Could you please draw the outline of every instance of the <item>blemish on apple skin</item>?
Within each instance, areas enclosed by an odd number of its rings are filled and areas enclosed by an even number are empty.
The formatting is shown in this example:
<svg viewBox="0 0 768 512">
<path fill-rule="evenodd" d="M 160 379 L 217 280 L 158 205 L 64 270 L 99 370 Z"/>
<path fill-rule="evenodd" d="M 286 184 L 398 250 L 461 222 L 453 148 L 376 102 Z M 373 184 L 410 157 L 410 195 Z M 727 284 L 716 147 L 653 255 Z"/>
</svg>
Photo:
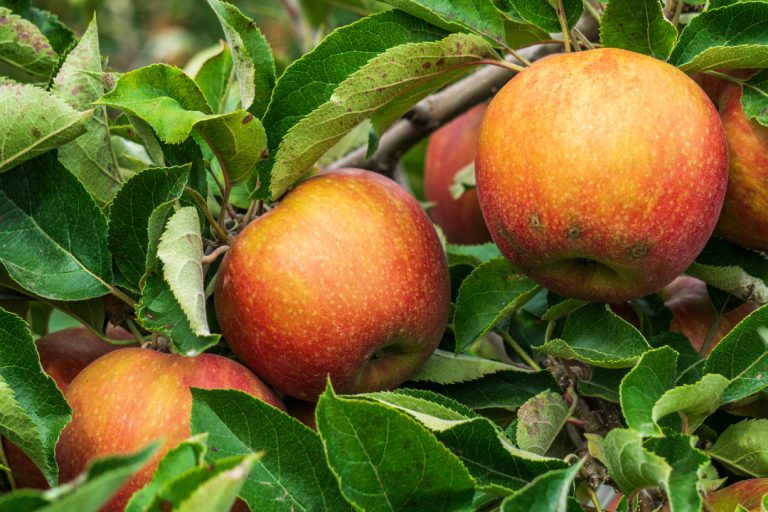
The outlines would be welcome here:
<svg viewBox="0 0 768 512">
<path fill-rule="evenodd" d="M 572 226 L 567 229 L 567 238 L 570 240 L 576 240 L 580 238 L 580 234 L 581 232 L 579 227 L 577 226 Z"/>
<path fill-rule="evenodd" d="M 635 245 L 630 249 L 630 257 L 634 259 L 638 259 L 643 258 L 647 255 L 648 249 L 648 245 L 644 243 L 639 243 Z"/>
<path fill-rule="evenodd" d="M 537 213 L 533 213 L 529 214 L 529 222 L 531 226 L 535 229 L 540 229 L 542 228 L 542 224 L 540 219 Z"/>
</svg>

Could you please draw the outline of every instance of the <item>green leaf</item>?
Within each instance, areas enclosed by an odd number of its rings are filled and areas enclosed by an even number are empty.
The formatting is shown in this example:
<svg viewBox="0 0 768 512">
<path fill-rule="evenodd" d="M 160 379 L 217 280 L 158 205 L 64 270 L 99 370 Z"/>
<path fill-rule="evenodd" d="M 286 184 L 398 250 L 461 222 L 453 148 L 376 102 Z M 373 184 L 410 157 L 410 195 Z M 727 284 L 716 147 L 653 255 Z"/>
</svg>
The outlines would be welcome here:
<svg viewBox="0 0 768 512">
<path fill-rule="evenodd" d="M 253 20 L 246 16 L 234 6 L 228 3 L 217 0 L 208 0 L 209 4 L 216 14 L 221 24 L 229 46 L 232 50 L 232 55 L 240 89 L 240 97 L 243 108 L 255 116 L 261 118 L 266 110 L 275 82 L 275 66 L 271 50 L 268 43 Z"/>
<path fill-rule="evenodd" d="M 547 390 L 531 398 L 517 410 L 518 420 L 516 432 L 517 444 L 521 449 L 541 455 L 546 453 L 563 427 L 569 415 L 569 407 L 560 394 Z"/>
<path fill-rule="evenodd" d="M 768 477 L 768 445 L 766 441 L 768 437 L 768 420 L 763 419 L 741 421 L 727 428 L 719 437 L 708 453 L 713 457 L 727 466 L 738 474 L 753 477 Z"/>
<path fill-rule="evenodd" d="M 277 82 L 268 108 L 263 120 L 268 136 L 270 154 L 275 155 L 281 142 L 289 130 L 322 105 L 330 101 L 335 90 L 341 83 L 375 57 L 389 49 L 404 44 L 439 40 L 447 35 L 444 31 L 399 11 L 388 11 L 363 18 L 355 23 L 339 28 L 325 38 L 317 47 L 294 62 L 288 67 Z M 269 175 L 273 161 L 259 167 L 259 194 L 265 198 L 269 187 Z"/>
<path fill-rule="evenodd" d="M 320 397 L 316 412 L 317 424 L 329 464 L 337 477 L 344 496 L 358 508 L 371 511 L 382 510 L 469 510 L 474 492 L 474 483 L 466 467 L 426 429 L 406 414 L 380 404 L 360 400 L 337 397 L 329 387 Z"/>
<path fill-rule="evenodd" d="M 0 84 L 0 115 L 4 120 L 4 129 L 0 139 L 0 174 L 23 162 L 47 152 L 77 138 L 86 131 L 86 124 L 92 115 L 92 111 L 80 113 L 72 109 L 66 102 L 36 86 L 11 83 Z"/>
<path fill-rule="evenodd" d="M 483 36 L 496 43 L 504 42 L 505 34 L 504 18 L 491 1 L 483 0 L 382 0 L 387 4 L 414 16 L 451 32 L 464 32 L 468 29 L 475 33 Z"/>
<path fill-rule="evenodd" d="M 47 82 L 57 62 L 58 56 L 47 39 L 33 23 L 15 14 L 8 8 L 0 7 L 0 74 L 8 75 L 15 80 L 27 82 Z"/>
<path fill-rule="evenodd" d="M 573 359 L 599 367 L 610 368 L 632 367 L 650 347 L 645 339 L 637 329 L 616 315 L 605 305 L 591 303 L 572 312 L 567 319 L 561 337 L 533 348 L 553 356 Z"/>
<path fill-rule="evenodd" d="M 182 308 L 168 284 L 159 273 L 155 272 L 148 275 L 141 290 L 142 296 L 135 308 L 137 318 L 142 327 L 150 331 L 158 333 L 167 337 L 171 340 L 174 351 L 187 356 L 196 356 L 220 342 L 220 334 L 214 334 L 201 336 L 196 334 Z"/>
<path fill-rule="evenodd" d="M 702 486 L 706 469 L 710 463 L 710 458 L 703 452 L 695 448 L 696 438 L 690 436 L 676 435 L 646 441 L 645 448 L 659 456 L 663 457 L 672 469 L 666 481 L 660 484 L 667 494 L 672 512 L 700 510 L 702 506 L 702 499 L 698 491 Z"/>
<path fill-rule="evenodd" d="M 448 243 L 446 246 L 446 254 L 449 266 L 465 265 L 475 267 L 490 260 L 498 258 L 502 256 L 497 246 L 492 242 L 488 242 L 484 244 L 472 245 L 454 244 Z"/>
<path fill-rule="evenodd" d="M 657 0 L 609 0 L 600 21 L 600 40 L 605 46 L 619 48 L 652 56 L 665 61 L 672 50 L 677 38 L 677 31 L 674 25 L 665 18 L 661 3 Z"/>
<path fill-rule="evenodd" d="M 97 22 L 95 16 L 89 24 L 87 29 L 75 47 L 69 52 L 54 79 L 50 91 L 66 101 L 71 107 L 79 111 L 85 111 L 92 107 L 91 103 L 103 95 L 105 90 L 102 74 L 101 56 L 99 47 Z"/>
<path fill-rule="evenodd" d="M 522 372 L 517 370 L 496 372 L 475 380 L 453 384 L 442 385 L 436 384 L 421 384 L 420 386 L 451 398 L 476 410 L 499 408 L 516 409 L 529 399 L 545 390 L 556 391 L 560 389 L 557 383 L 548 371 L 536 372 Z"/>
<path fill-rule="evenodd" d="M 45 298 L 59 300 L 79 300 L 102 296 L 110 291 L 112 276 L 111 260 L 107 245 L 107 224 L 104 216 L 81 183 L 56 160 L 55 152 L 51 152 L 27 162 L 12 171 L 0 175 L 0 236 L 0 259 L 11 277 L 26 289 Z"/>
<path fill-rule="evenodd" d="M 566 512 L 571 509 L 568 504 L 574 485 L 574 481 L 582 465 L 581 461 L 568 468 L 550 472 L 535 479 L 528 485 L 513 495 L 505 499 L 501 506 L 501 512 Z"/>
<path fill-rule="evenodd" d="M 340 493 L 338 485 L 331 471 L 325 464 L 322 445 L 316 434 L 288 415 L 244 393 L 233 390 L 206 390 L 192 389 L 193 402 L 191 420 L 192 433 L 209 432 L 208 444 L 211 449 L 205 457 L 212 464 L 225 457 L 250 453 L 256 450 L 264 450 L 264 457 L 256 462 L 249 478 L 241 492 L 241 496 L 253 510 L 287 511 L 302 510 L 337 512 L 352 509 Z"/>
<path fill-rule="evenodd" d="M 509 261 L 504 258 L 498 258 L 486 262 L 476 267 L 473 271 L 463 282 L 459 290 L 454 317 L 454 330 L 456 337 L 456 352 L 460 352 L 491 329 L 502 319 L 512 313 L 540 290 L 535 283 L 515 269 Z"/>
<path fill-rule="evenodd" d="M 217 54 L 211 57 L 204 62 L 195 76 L 194 79 L 203 93 L 209 105 L 214 113 L 226 113 L 225 107 L 228 95 L 228 87 L 232 80 L 234 69 L 233 59 L 229 47 L 223 44 Z"/>
<path fill-rule="evenodd" d="M 267 156 L 265 152 L 267 145 L 266 134 L 260 121 L 251 114 L 241 109 L 232 113 L 215 116 L 197 123 L 195 127 L 200 135 L 211 148 L 221 164 L 226 166 L 229 177 L 232 184 L 238 184 L 246 182 L 255 171 L 257 163 Z"/>
<path fill-rule="evenodd" d="M 616 369 L 593 367 L 590 379 L 579 382 L 579 391 L 583 396 L 598 397 L 613 402 L 620 402 L 620 395 L 619 391 L 621 382 L 628 372 L 626 369 Z"/>
<path fill-rule="evenodd" d="M 373 58 L 336 87 L 331 98 L 292 127 L 285 135 L 276 154 L 270 182 L 270 191 L 273 198 L 280 197 L 311 166 L 329 149 L 363 120 L 371 117 L 373 128 L 379 134 L 420 100 L 435 90 L 469 72 L 467 64 L 488 58 L 497 59 L 494 49 L 478 36 L 466 34 L 453 34 L 440 41 L 406 44 L 392 48 Z"/>
<path fill-rule="evenodd" d="M 37 351 L 27 324 L 18 316 L 0 309 L 0 344 L 3 348 L 0 352 L 0 433 L 24 451 L 42 471 L 49 483 L 56 483 L 58 471 L 54 455 L 55 445 L 63 428 L 71 418 L 71 411 L 55 383 L 41 368 Z"/>
<path fill-rule="evenodd" d="M 661 436 L 662 432 L 653 415 L 654 406 L 665 393 L 674 386 L 677 354 L 674 350 L 668 347 L 662 347 L 644 353 L 637 364 L 626 376 L 621 382 L 620 391 L 620 402 L 623 414 L 629 427 L 644 436 Z"/>
<path fill-rule="evenodd" d="M 169 218 L 157 249 L 158 258 L 163 262 L 163 271 L 164 277 L 186 317 L 195 335 L 200 336 L 207 336 L 211 335 L 206 316 L 206 300 L 204 286 L 204 276 L 202 267 L 203 247 L 199 218 L 195 207 L 190 206 L 179 209 Z"/>
<path fill-rule="evenodd" d="M 741 100 L 742 106 L 748 119 L 753 119 L 764 126 L 768 126 L 768 70 L 762 70 L 750 78 L 744 85 Z"/>
<path fill-rule="evenodd" d="M 669 58 L 670 63 L 689 73 L 724 67 L 731 69 L 768 67 L 768 34 L 763 28 L 768 21 L 768 3 L 751 1 L 738 3 L 720 8 L 708 10 L 695 17 L 683 30 L 678 41 Z"/>
<path fill-rule="evenodd" d="M 495 0 L 500 10 L 515 20 L 524 20 L 548 32 L 556 33 L 563 32 L 557 13 L 558 2 L 546 0 Z M 567 24 L 570 29 L 577 23 L 583 12 L 584 8 L 582 2 L 574 0 L 563 0 L 563 6 Z"/>
<path fill-rule="evenodd" d="M 115 156 L 112 150 L 109 131 L 109 121 L 105 107 L 97 107 L 87 126 L 86 133 L 59 148 L 59 160 L 71 172 L 77 176 L 98 203 L 102 206 L 110 202 L 123 183 Z M 105 90 L 101 76 L 102 70 L 96 21 L 95 16 L 85 33 L 76 46 L 67 56 L 55 78 L 51 91 L 77 110 L 82 111 L 92 108 L 92 103 L 104 94 Z"/>
<path fill-rule="evenodd" d="M 371 398 L 409 414 L 436 434 L 438 439 L 456 455 L 467 468 L 475 479 L 480 489 L 497 494 L 508 494 L 512 490 L 521 488 L 538 475 L 564 467 L 564 463 L 560 459 L 546 458 L 534 453 L 515 448 L 508 437 L 488 419 L 480 416 L 470 409 L 450 399 L 428 391 L 410 390 L 398 390 L 394 392 L 382 392 L 360 395 L 356 398 Z"/>
<path fill-rule="evenodd" d="M 646 487 L 661 487 L 667 494 L 672 512 L 684 512 L 701 509 L 701 498 L 698 493 L 698 486 L 709 460 L 705 454 L 694 447 L 695 437 L 677 435 L 651 439 L 644 444 L 640 433 L 631 430 L 621 429 L 614 429 L 609 432 L 604 441 L 603 454 L 610 475 L 624 493 L 629 494 Z"/>
<path fill-rule="evenodd" d="M 652 410 L 653 421 L 657 422 L 666 415 L 677 412 L 687 419 L 687 432 L 695 432 L 707 417 L 716 411 L 721 404 L 723 392 L 728 385 L 730 381 L 719 374 L 708 374 L 703 376 L 701 380 L 693 384 L 678 386 L 667 391 L 657 400 Z"/>
<path fill-rule="evenodd" d="M 163 141 L 174 144 L 183 142 L 189 135 L 195 123 L 208 117 L 212 112 L 204 96 L 193 80 L 177 68 L 164 64 L 155 64 L 123 74 L 118 81 L 114 89 L 95 102 L 130 113 L 148 123 Z"/>
<path fill-rule="evenodd" d="M 765 327 L 768 323 L 768 306 L 763 306 L 744 319 L 726 335 L 710 353 L 704 365 L 704 372 L 720 374 L 731 381 L 728 387 L 724 390 L 722 399 L 724 403 L 730 403 L 747 397 L 762 390 L 768 386 L 768 343 L 764 334 Z"/>
<path fill-rule="evenodd" d="M 86 472 L 73 482 L 48 491 L 42 491 L 27 489 L 0 496 L 0 512 L 19 512 L 20 510 L 46 512 L 98 512 L 123 485 L 148 462 L 158 447 L 158 443 L 154 443 L 136 453 L 127 455 L 117 455 L 97 459 L 91 463 Z"/>
<path fill-rule="evenodd" d="M 54 51 L 60 55 L 64 55 L 66 51 L 71 45 L 77 41 L 77 37 L 73 30 L 60 21 L 57 15 L 45 10 L 32 7 L 22 15 L 30 21 L 35 24 L 43 35 L 47 39 Z M 11 8 L 18 13 L 21 11 Z"/>
<path fill-rule="evenodd" d="M 693 276 L 719 289 L 726 291 L 742 300 L 763 303 L 768 302 L 768 259 L 760 253 L 743 248 L 716 237 L 712 237 L 694 263 L 686 270 L 686 274 Z"/>
<path fill-rule="evenodd" d="M 116 265 L 124 279 L 137 291 L 146 272 L 154 267 L 155 253 L 167 215 L 175 201 L 180 198 L 189 176 L 190 165 L 164 168 L 150 168 L 133 176 L 118 193 L 111 204 L 109 224 L 109 243 Z"/>
<path fill-rule="evenodd" d="M 179 476 L 204 463 L 204 458 L 207 451 L 207 434 L 200 434 L 184 441 L 169 451 L 160 461 L 150 482 L 134 494 L 126 507 L 125 512 L 141 512 L 149 506 L 162 488 Z"/>
<path fill-rule="evenodd" d="M 478 379 L 486 375 L 503 371 L 518 372 L 526 371 L 517 367 L 501 362 L 483 358 L 465 355 L 458 355 L 442 350 L 436 350 L 423 366 L 409 380 L 416 382 L 424 381 L 440 384 L 451 384 Z"/>
</svg>

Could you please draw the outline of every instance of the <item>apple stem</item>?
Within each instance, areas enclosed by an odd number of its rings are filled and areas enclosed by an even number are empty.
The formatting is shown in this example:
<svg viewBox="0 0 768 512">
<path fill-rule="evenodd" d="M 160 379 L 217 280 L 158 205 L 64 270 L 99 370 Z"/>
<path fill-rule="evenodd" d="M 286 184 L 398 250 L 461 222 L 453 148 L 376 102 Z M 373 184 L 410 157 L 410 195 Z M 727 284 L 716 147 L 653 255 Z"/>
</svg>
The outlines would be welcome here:
<svg viewBox="0 0 768 512">
<path fill-rule="evenodd" d="M 16 490 L 17 486 L 8 462 L 2 442 L 0 442 L 0 465 L 4 468 L 8 468 L 5 471 L 7 479 L 12 491 Z"/>
<path fill-rule="evenodd" d="M 673 16 L 672 23 L 675 27 L 676 29 L 679 25 L 679 22 L 682 11 L 683 6 L 685 2 L 683 1 L 685 0 L 677 0 L 675 11 Z"/>
<path fill-rule="evenodd" d="M 209 254 L 202 257 L 201 260 L 201 265 L 209 265 L 216 261 L 217 258 L 226 252 L 230 247 L 226 245 L 218 247 Z"/>
<path fill-rule="evenodd" d="M 136 301 L 131 297 L 125 293 L 115 286 L 110 286 L 110 292 L 111 294 L 132 307 L 136 305 Z"/>
<path fill-rule="evenodd" d="M 133 335 L 136 341 L 141 345 L 145 341 L 143 336 L 139 330 L 135 322 L 130 318 L 126 318 L 125 323 L 129 330 Z M 132 342 L 135 340 L 129 340 Z"/>
<path fill-rule="evenodd" d="M 587 485 L 586 488 L 592 502 L 594 506 L 596 512 L 602 512 L 598 497 L 596 494 L 595 490 L 591 487 Z"/>
<path fill-rule="evenodd" d="M 583 0 L 583 3 L 586 9 L 593 17 L 598 23 L 599 24 L 601 17 L 601 15 L 596 8 L 590 1 L 591 0 Z"/>
<path fill-rule="evenodd" d="M 537 364 L 509 333 L 503 330 L 497 330 L 497 331 L 508 345 L 510 346 L 519 357 L 533 369 L 537 371 L 541 371 L 542 370 L 541 366 Z"/>
<path fill-rule="evenodd" d="M 563 41 L 564 51 L 567 53 L 571 52 L 571 45 L 568 27 L 564 12 L 563 0 L 558 0 L 558 6 L 556 10 L 558 19 L 560 23 L 563 36 Z"/>
</svg>

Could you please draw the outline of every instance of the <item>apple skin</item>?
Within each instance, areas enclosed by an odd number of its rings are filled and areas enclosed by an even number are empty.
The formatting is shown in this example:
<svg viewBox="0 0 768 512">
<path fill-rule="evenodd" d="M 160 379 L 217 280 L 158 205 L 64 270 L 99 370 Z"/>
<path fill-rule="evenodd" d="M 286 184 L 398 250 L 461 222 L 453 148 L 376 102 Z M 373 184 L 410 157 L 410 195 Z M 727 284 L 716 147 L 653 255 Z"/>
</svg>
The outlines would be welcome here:
<svg viewBox="0 0 768 512">
<path fill-rule="evenodd" d="M 482 104 L 474 107 L 436 131 L 430 138 L 425 158 L 425 199 L 436 204 L 429 211 L 431 217 L 442 229 L 449 242 L 460 244 L 478 244 L 488 242 L 491 238 L 482 215 L 475 189 L 466 190 L 460 198 L 454 200 L 450 191 L 455 175 L 474 160 L 476 144 L 482 119 L 487 106 Z"/>
<path fill-rule="evenodd" d="M 619 49 L 601 49 L 551 56 L 536 62 L 509 81 L 490 103 L 482 125 L 476 156 L 477 191 L 487 226 L 503 254 L 542 286 L 568 297 L 605 302 L 619 302 L 640 297 L 661 289 L 689 266 L 711 235 L 722 206 L 727 180 L 727 148 L 718 113 L 704 92 L 680 70 L 657 59 Z"/>
<path fill-rule="evenodd" d="M 747 119 L 741 104 L 742 89 L 737 84 L 727 84 L 720 97 L 720 112 L 728 144 L 730 165 L 728 188 L 722 213 L 716 229 L 717 233 L 727 240 L 742 246 L 762 251 L 768 251 L 768 218 L 766 214 L 768 201 L 768 129 L 755 121 Z"/>
<path fill-rule="evenodd" d="M 159 461 L 166 452 L 191 435 L 189 422 L 192 402 L 190 388 L 242 390 L 284 411 L 284 406 L 274 393 L 245 367 L 225 357 L 211 354 L 187 357 L 138 348 L 125 348 L 110 353 L 96 360 L 80 373 L 70 385 L 65 396 L 73 411 L 72 421 L 64 428 L 56 449 L 56 459 L 59 466 L 61 481 L 69 481 L 84 471 L 91 460 L 98 457 L 137 451 L 153 441 L 162 439 L 162 445 L 149 464 L 129 480 L 102 510 L 106 512 L 122 511 L 133 493 L 149 482 Z"/>
<path fill-rule="evenodd" d="M 238 358 L 273 387 L 287 395 L 314 402 L 325 387 L 329 375 L 337 393 L 367 392 L 397 387 L 422 365 L 438 345 L 448 320 L 450 297 L 449 279 L 445 256 L 433 225 L 416 200 L 390 179 L 368 171 L 349 169 L 323 173 L 309 179 L 291 191 L 279 205 L 247 226 L 231 245 L 221 265 L 215 291 L 216 314 L 225 339 Z"/>
<path fill-rule="evenodd" d="M 695 278 L 681 275 L 660 292 L 666 306 L 673 312 L 673 319 L 670 326 L 670 332 L 679 332 L 686 336 L 697 351 L 701 352 L 708 333 L 716 317 L 716 310 L 709 297 L 705 283 Z M 723 337 L 727 334 L 744 318 L 759 307 L 757 304 L 747 302 L 723 315 L 713 335 L 712 343 L 706 353 L 701 354 L 705 356 L 712 350 Z"/>
<path fill-rule="evenodd" d="M 707 498 L 708 503 L 712 512 L 733 512 L 739 504 L 751 512 L 759 512 L 761 508 L 762 495 L 768 494 L 768 478 L 754 478 L 738 482 L 710 494 Z"/>
<path fill-rule="evenodd" d="M 49 334 L 35 341 L 43 370 L 53 378 L 58 388 L 64 393 L 72 380 L 91 362 L 118 348 L 102 341 L 94 334 L 84 327 L 73 327 Z M 18 488 L 48 489 L 49 485 L 41 472 L 27 455 L 15 445 L 4 438 L 3 443 L 9 467 L 11 468 L 15 483 Z M 127 330 L 109 326 L 107 334 L 110 338 L 127 340 L 133 337 Z"/>
</svg>

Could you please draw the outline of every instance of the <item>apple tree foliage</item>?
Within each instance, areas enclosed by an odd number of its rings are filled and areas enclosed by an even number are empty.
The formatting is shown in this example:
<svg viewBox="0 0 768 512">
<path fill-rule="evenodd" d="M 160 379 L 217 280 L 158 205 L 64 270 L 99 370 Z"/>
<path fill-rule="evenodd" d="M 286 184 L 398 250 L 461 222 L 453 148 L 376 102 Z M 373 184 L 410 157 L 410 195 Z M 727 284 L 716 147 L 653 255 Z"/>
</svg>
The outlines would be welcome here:
<svg viewBox="0 0 768 512">
<path fill-rule="evenodd" d="M 47 332 L 50 311 L 61 311 L 108 342 L 106 322 L 127 326 L 140 339 L 190 357 L 210 350 L 228 354 L 210 306 L 220 247 L 309 173 L 362 146 L 372 154 L 388 128 L 427 96 L 529 46 L 567 39 L 581 49 L 597 43 L 651 55 L 689 72 L 768 68 L 768 2 L 748 0 L 683 1 L 665 6 L 657 0 L 613 0 L 583 3 L 579 0 L 413 0 L 301 1 L 302 24 L 324 37 L 288 65 L 278 62 L 256 23 L 235 6 L 220 0 L 206 0 L 211 23 L 220 23 L 224 41 L 192 71 L 160 63 L 132 70 L 112 70 L 101 55 L 96 17 L 80 37 L 54 14 L 20 1 L 3 0 L 0 11 L 0 434 L 24 450 L 55 488 L 50 491 L 12 490 L 12 478 L 4 478 L 0 510 L 96 510 L 152 456 L 153 445 L 138 453 L 97 460 L 77 482 L 59 482 L 53 449 L 72 412 L 51 379 L 42 371 L 33 340 Z M 521 274 L 490 244 L 475 246 L 445 245 L 454 297 L 451 320 L 440 347 L 423 368 L 399 389 L 352 396 L 337 395 L 330 384 L 316 406 L 316 433 L 282 412 L 235 390 L 193 391 L 192 437 L 165 455 L 151 482 L 134 497 L 127 510 L 228 510 L 236 495 L 258 511 L 433 510 L 588 511 L 612 493 L 623 495 L 620 511 L 665 501 L 673 512 L 701 510 L 705 494 L 727 481 L 768 475 L 768 307 L 755 310 L 708 354 L 700 354 L 683 335 L 669 333 L 671 314 L 656 294 L 631 303 L 641 328 L 631 325 L 606 305 L 557 297 Z M 744 301 L 768 303 L 768 262 L 764 256 L 713 238 L 687 273 L 706 282 L 714 303 L 724 312 Z M 768 69 L 743 80 L 742 105 L 750 118 L 768 126 Z M 419 146 L 401 160 L 413 190 L 418 195 Z M 353 8 L 359 20 L 338 26 L 329 23 L 335 9 Z"/>
</svg>

